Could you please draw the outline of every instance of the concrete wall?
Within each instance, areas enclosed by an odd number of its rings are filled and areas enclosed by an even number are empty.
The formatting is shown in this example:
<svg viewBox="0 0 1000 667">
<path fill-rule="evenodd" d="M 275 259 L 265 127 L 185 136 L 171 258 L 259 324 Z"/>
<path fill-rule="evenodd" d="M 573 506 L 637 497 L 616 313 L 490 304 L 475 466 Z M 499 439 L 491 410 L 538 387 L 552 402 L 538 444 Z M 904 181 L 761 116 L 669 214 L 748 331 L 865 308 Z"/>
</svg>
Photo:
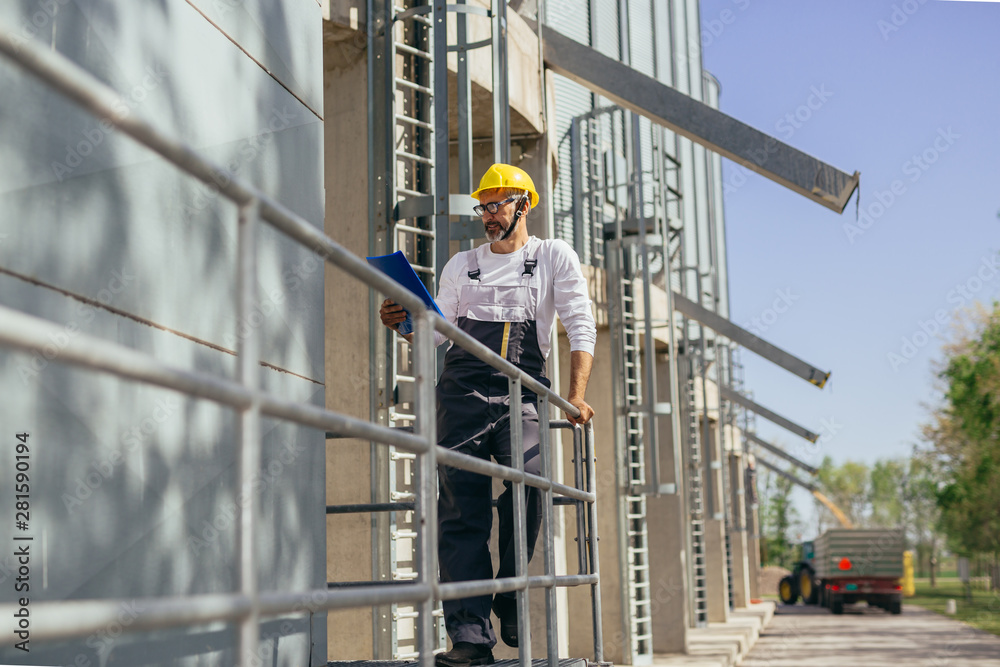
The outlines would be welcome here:
<svg viewBox="0 0 1000 667">
<path fill-rule="evenodd" d="M 665 484 L 674 483 L 678 492 L 647 498 L 647 520 L 649 533 L 653 647 L 654 653 L 683 653 L 687 651 L 687 630 L 690 624 L 690 612 L 687 592 L 690 585 L 687 542 L 689 528 L 686 497 L 683 480 L 684 469 L 682 452 L 680 458 L 681 480 L 674 475 L 674 440 L 669 416 L 659 417 L 660 483 Z M 657 366 L 657 400 L 663 402 L 672 402 L 670 391 L 670 369 L 667 355 L 660 353 Z"/>
<path fill-rule="evenodd" d="M 732 551 L 733 575 L 731 585 L 733 592 L 733 603 L 736 608 L 748 606 L 750 598 L 750 571 L 747 550 L 748 545 L 746 523 L 744 477 L 742 452 L 738 450 L 729 452 L 729 487 L 731 491 L 731 509 L 733 518 L 729 534 Z"/>
<path fill-rule="evenodd" d="M 345 156 L 366 156 L 368 149 L 367 78 L 366 50 L 356 31 L 324 20 L 324 140 L 326 212 L 325 231 L 332 238 L 359 256 L 369 255 L 368 194 L 367 159 L 345 159 Z M 369 313 L 368 288 L 335 267 L 326 266 L 326 347 L 327 407 L 361 419 L 370 419 L 369 386 L 371 375 L 368 357 L 373 319 Z M 372 516 L 365 513 L 327 516 L 327 577 L 329 581 L 368 581 L 373 579 L 372 540 Z M 326 448 L 327 502 L 332 505 L 372 502 L 370 443 L 353 440 L 331 440 Z M 328 654 L 331 660 L 373 658 L 373 615 L 371 607 L 333 612 L 328 617 Z"/>
<path fill-rule="evenodd" d="M 32 572 L 31 601 L 124 597 L 133 598 L 233 591 L 236 587 L 236 416 L 215 404 L 61 365 L 57 354 L 64 340 L 88 334 L 130 347 L 181 368 L 233 378 L 238 327 L 257 326 L 261 335 L 261 385 L 285 399 L 324 404 L 322 272 L 320 263 L 268 228 L 260 233 L 260 304 L 250 323 L 237 323 L 234 303 L 236 210 L 214 193 L 3 61 L 0 69 L 0 304 L 53 321 L 65 330 L 42 355 L 0 353 L 1 421 L 12 431 L 29 431 L 33 445 L 32 524 L 37 549 Z M 240 175 L 318 226 L 323 216 L 319 5 L 313 0 L 230 3 L 172 1 L 125 3 L 102 0 L 21 0 L 0 5 L 0 21 L 22 39 L 46 45 L 69 58 L 124 96 L 120 113 L 142 117 Z M 323 434 L 267 420 L 263 426 L 263 467 L 257 492 L 261 589 L 288 591 L 321 588 L 325 581 Z M 233 626 L 217 626 L 123 635 L 117 626 L 73 642 L 32 644 L 32 664 L 233 664 Z M 325 613 L 263 622 L 264 664 L 325 664 Z M 26 658 L 3 643 L 0 662 L 15 663 Z M 0 487 L 9 488 L 11 467 L 0 465 Z M 0 601 L 9 602 L 14 590 L 3 584 Z M 2 527 L 0 539 L 10 544 L 10 526 Z M 123 608 L 124 626 L 135 617 Z M 4 580 L 10 563 L 0 558 Z"/>
</svg>

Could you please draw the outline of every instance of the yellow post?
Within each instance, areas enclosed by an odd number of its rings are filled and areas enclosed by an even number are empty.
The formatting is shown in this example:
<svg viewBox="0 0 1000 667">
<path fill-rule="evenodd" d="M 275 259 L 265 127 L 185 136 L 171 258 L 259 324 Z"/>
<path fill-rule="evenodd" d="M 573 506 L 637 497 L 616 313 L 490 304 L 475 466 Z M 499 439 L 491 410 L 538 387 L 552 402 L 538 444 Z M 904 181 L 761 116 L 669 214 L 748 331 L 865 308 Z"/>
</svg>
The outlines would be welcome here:
<svg viewBox="0 0 1000 667">
<path fill-rule="evenodd" d="M 903 555 L 904 575 L 901 580 L 902 592 L 905 597 L 913 597 L 915 594 L 915 583 L 914 576 L 913 555 L 912 551 L 906 550 Z"/>
</svg>

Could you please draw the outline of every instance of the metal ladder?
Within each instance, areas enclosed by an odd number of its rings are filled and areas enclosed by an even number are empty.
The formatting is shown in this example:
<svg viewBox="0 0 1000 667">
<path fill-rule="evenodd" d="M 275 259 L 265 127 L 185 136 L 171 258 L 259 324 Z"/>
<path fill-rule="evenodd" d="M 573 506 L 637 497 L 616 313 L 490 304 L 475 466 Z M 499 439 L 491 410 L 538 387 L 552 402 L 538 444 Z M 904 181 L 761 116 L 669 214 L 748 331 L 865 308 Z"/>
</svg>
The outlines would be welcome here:
<svg viewBox="0 0 1000 667">
<path fill-rule="evenodd" d="M 642 390 L 640 333 L 635 313 L 636 279 L 632 276 L 635 259 L 632 246 L 612 241 L 608 243 L 608 286 L 616 286 L 611 290 L 611 328 L 615 353 L 614 362 L 617 378 L 615 394 L 616 432 L 623 440 L 619 449 L 623 475 L 619 478 L 623 488 L 624 531 L 626 555 L 624 567 L 627 580 L 627 603 L 629 614 L 632 664 L 647 664 L 652 659 L 651 596 L 648 535 L 646 517 L 646 485 L 643 394 Z"/>
<path fill-rule="evenodd" d="M 434 205 L 439 190 L 437 168 L 439 112 L 437 102 L 441 74 L 447 70 L 442 47 L 436 43 L 446 32 L 435 27 L 435 21 L 444 18 L 444 9 L 415 0 L 384 0 L 370 3 L 375 16 L 384 16 L 378 43 L 369 44 L 374 53 L 374 95 L 382 113 L 372 115 L 373 131 L 384 169 L 370 175 L 383 200 L 376 200 L 377 218 L 373 243 L 375 255 L 402 251 L 432 295 L 436 292 L 437 214 Z M 405 428 L 413 425 L 415 384 L 410 345 L 388 330 L 381 350 L 377 350 L 377 365 L 381 367 L 379 392 L 373 396 L 373 416 L 382 424 Z M 380 580 L 406 581 L 416 579 L 414 540 L 416 536 L 412 510 L 376 513 L 373 540 L 373 571 Z M 374 640 L 377 659 L 405 660 L 417 657 L 415 620 L 419 612 L 414 605 L 394 604 L 375 609 Z M 390 447 L 373 449 L 372 483 L 374 503 L 411 503 L 415 500 L 413 456 Z M 440 604 L 436 610 L 438 649 L 444 649 L 446 637 Z"/>
<path fill-rule="evenodd" d="M 702 478 L 701 423 L 698 411 L 695 381 L 697 360 L 691 353 L 692 346 L 687 331 L 690 323 L 685 318 L 685 354 L 688 358 L 689 375 L 686 384 L 688 434 L 688 480 L 690 525 L 692 613 L 695 627 L 705 627 L 707 623 L 707 596 L 705 530 L 703 502 L 704 498 Z"/>
<path fill-rule="evenodd" d="M 624 384 L 623 401 L 625 445 L 625 459 L 627 467 L 627 492 L 625 498 L 628 576 L 632 653 L 636 660 L 652 654 L 651 601 L 648 536 L 646 516 L 646 500 L 645 443 L 643 425 L 645 414 L 643 406 L 640 334 L 635 313 L 635 277 L 620 279 L 622 345 L 620 349 Z M 634 258 L 631 246 L 620 250 Z M 635 269 L 633 260 L 629 268 Z"/>
<path fill-rule="evenodd" d="M 733 553 L 730 534 L 736 524 L 734 513 L 730 454 L 725 445 L 725 428 L 727 424 L 731 424 L 732 404 L 725 401 L 720 397 L 720 406 L 718 420 L 721 446 L 721 454 L 723 493 L 724 529 L 726 554 L 727 584 L 728 604 L 730 609 L 735 609 L 733 573 Z M 720 387 L 731 384 L 732 377 L 729 362 L 728 346 L 721 343 L 716 338 L 715 347 L 715 354 L 717 361 L 717 381 Z"/>
<path fill-rule="evenodd" d="M 599 118 L 591 117 L 584 120 L 586 131 L 586 188 L 589 240 L 590 261 L 596 265 L 603 264 L 605 260 L 604 235 L 604 220 L 605 190 L 607 186 L 605 179 L 605 157 L 603 149 L 603 135 L 602 124 Z"/>
</svg>

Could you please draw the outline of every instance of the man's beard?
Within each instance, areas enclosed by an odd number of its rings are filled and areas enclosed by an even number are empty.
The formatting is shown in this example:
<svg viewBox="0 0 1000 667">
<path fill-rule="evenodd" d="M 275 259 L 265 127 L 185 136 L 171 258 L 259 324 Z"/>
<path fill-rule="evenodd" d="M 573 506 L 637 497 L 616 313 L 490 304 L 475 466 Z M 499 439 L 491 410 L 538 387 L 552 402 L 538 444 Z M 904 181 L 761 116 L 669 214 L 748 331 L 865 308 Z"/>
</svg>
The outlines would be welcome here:
<svg viewBox="0 0 1000 667">
<path fill-rule="evenodd" d="M 488 225 L 484 224 L 484 228 L 487 241 L 491 243 L 499 241 L 503 239 L 506 233 L 511 227 L 504 227 L 502 221 L 496 221 L 497 227 L 496 232 L 490 232 Z M 511 226 L 516 225 L 516 221 L 511 223 Z"/>
</svg>

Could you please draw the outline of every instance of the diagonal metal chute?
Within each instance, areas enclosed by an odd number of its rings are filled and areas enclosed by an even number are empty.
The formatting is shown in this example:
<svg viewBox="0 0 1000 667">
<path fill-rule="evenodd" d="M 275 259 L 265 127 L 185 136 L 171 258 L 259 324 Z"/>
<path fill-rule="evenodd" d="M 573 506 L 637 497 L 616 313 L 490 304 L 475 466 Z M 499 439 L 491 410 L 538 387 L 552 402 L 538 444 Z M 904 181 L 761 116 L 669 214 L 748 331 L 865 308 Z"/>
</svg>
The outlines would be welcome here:
<svg viewBox="0 0 1000 667">
<path fill-rule="evenodd" d="M 545 67 L 609 99 L 616 104 L 646 117 L 733 161 L 839 213 L 843 211 L 860 180 L 859 172 L 850 175 L 835 168 L 666 85 L 559 33 L 546 24 L 543 34 Z"/>
<path fill-rule="evenodd" d="M 803 480 L 797 476 L 782 469 L 776 465 L 758 456 L 756 458 L 756 462 L 768 469 L 782 476 L 796 484 L 812 492 L 817 492 L 817 486 Z"/>
<path fill-rule="evenodd" d="M 818 469 L 789 454 L 782 449 L 761 439 L 753 433 L 746 434 L 748 440 L 760 446 L 778 456 L 783 458 L 813 475 L 818 474 Z"/>
<path fill-rule="evenodd" d="M 673 296 L 675 308 L 684 315 L 703 324 L 736 343 L 815 385 L 822 389 L 831 373 L 821 370 L 766 341 L 718 314 L 675 292 Z"/>
<path fill-rule="evenodd" d="M 758 404 L 735 390 L 723 385 L 720 389 L 720 395 L 724 399 L 740 405 L 762 417 L 812 442 L 818 441 L 819 435 Z"/>
</svg>

